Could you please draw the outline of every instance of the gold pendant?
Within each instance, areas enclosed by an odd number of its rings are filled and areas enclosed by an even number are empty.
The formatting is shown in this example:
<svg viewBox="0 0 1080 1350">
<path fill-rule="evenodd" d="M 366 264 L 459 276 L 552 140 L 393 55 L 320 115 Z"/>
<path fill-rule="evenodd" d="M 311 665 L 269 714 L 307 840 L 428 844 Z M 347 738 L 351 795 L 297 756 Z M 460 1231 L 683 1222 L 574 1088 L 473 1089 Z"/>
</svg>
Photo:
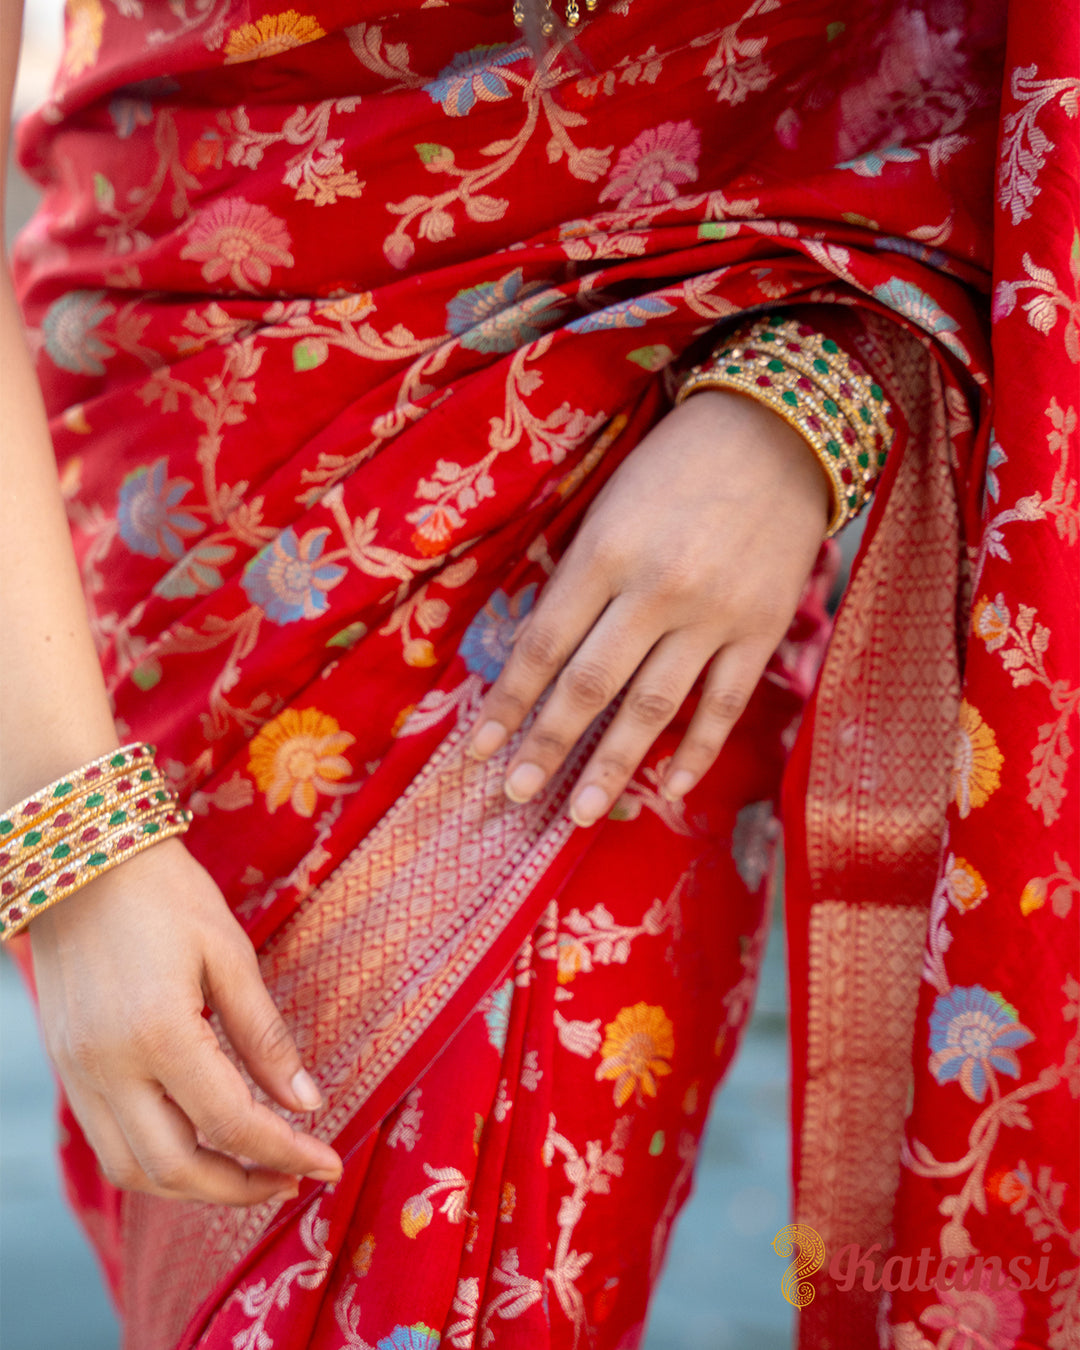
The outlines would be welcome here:
<svg viewBox="0 0 1080 1350">
<path fill-rule="evenodd" d="M 568 27 L 574 28 L 581 22 L 581 13 L 579 0 L 566 0 L 565 19 Z M 555 27 L 552 9 L 552 0 L 545 0 L 543 13 L 541 19 L 541 31 L 544 36 L 550 36 Z M 525 0 L 513 0 L 512 14 L 515 26 L 523 28 L 525 21 Z M 585 0 L 586 9 L 591 13 L 597 9 L 599 0 Z"/>
</svg>

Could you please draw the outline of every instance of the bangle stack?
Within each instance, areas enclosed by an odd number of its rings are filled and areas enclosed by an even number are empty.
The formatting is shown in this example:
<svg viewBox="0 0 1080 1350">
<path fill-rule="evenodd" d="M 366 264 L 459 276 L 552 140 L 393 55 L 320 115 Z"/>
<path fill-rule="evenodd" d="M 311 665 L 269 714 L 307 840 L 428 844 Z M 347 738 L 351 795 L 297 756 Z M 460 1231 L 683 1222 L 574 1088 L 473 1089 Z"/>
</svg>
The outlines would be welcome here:
<svg viewBox="0 0 1080 1350">
<path fill-rule="evenodd" d="M 892 442 L 891 407 L 882 390 L 856 359 L 811 327 L 781 314 L 758 320 L 733 335 L 704 362 L 690 369 L 683 377 L 674 400 L 677 406 L 693 393 L 707 389 L 727 389 L 750 396 L 770 407 L 798 430 L 816 454 L 832 485 L 834 509 L 826 537 L 833 535 L 859 513 L 869 501 Z"/>
<path fill-rule="evenodd" d="M 139 742 L 113 751 L 54 783 L 0 815 L 0 940 L 6 941 L 22 930 L 32 918 L 98 875 L 157 842 L 188 830 L 192 814 L 178 805 L 177 797 L 154 762 L 154 747 Z"/>
</svg>

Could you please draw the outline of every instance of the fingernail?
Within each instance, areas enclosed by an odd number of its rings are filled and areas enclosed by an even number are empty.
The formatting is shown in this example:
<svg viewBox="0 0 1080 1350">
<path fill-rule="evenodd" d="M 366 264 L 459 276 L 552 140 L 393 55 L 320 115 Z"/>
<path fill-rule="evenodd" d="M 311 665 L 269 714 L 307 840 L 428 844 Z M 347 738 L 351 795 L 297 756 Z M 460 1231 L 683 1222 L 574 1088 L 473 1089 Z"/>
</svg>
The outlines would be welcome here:
<svg viewBox="0 0 1080 1350">
<path fill-rule="evenodd" d="M 281 1203 L 295 1198 L 298 1194 L 298 1186 L 293 1188 L 280 1190 L 269 1197 L 267 1203 Z"/>
<path fill-rule="evenodd" d="M 609 797 L 602 789 L 595 785 L 588 785 L 579 793 L 571 804 L 570 815 L 575 824 L 585 827 L 590 826 L 609 809 Z"/>
<path fill-rule="evenodd" d="M 320 1091 L 311 1076 L 305 1069 L 301 1068 L 293 1075 L 290 1085 L 295 1096 L 301 1103 L 305 1110 L 315 1110 L 322 1106 L 323 1100 Z"/>
<path fill-rule="evenodd" d="M 512 801 L 520 804 L 528 801 L 543 786 L 546 775 L 538 765 L 526 762 L 518 765 L 510 775 L 504 787 L 505 794 Z"/>
<path fill-rule="evenodd" d="M 662 786 L 662 795 L 670 801 L 680 800 L 694 785 L 695 779 L 692 773 L 684 769 L 673 771 Z"/>
<path fill-rule="evenodd" d="M 340 1169 L 331 1170 L 325 1169 L 312 1170 L 306 1174 L 310 1179 L 322 1182 L 332 1183 L 336 1183 L 341 1179 L 342 1173 Z"/>
<path fill-rule="evenodd" d="M 507 735 L 506 728 L 496 720 L 489 720 L 482 725 L 473 737 L 470 747 L 471 754 L 479 758 L 486 758 L 495 753 L 505 742 Z"/>
</svg>

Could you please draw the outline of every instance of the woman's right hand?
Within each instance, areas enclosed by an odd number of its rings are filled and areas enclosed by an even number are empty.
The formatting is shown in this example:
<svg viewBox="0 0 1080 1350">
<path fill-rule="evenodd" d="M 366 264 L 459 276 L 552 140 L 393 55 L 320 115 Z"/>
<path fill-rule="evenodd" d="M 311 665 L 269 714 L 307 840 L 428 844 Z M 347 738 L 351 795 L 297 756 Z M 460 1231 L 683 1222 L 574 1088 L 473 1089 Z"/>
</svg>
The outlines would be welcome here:
<svg viewBox="0 0 1080 1350">
<path fill-rule="evenodd" d="M 223 1051 L 203 1011 L 209 1005 L 250 1076 L 274 1100 L 290 1111 L 308 1112 L 320 1105 L 319 1091 L 303 1067 L 293 1039 L 262 982 L 254 949 L 209 874 L 175 838 L 134 856 L 35 918 L 29 928 L 45 1042 L 71 1105 L 110 1183 L 163 1196 L 244 1206 L 297 1194 L 299 1176 L 332 1183 L 340 1177 L 341 1160 L 330 1146 L 296 1129 L 253 1096 L 240 1072 Z"/>
</svg>

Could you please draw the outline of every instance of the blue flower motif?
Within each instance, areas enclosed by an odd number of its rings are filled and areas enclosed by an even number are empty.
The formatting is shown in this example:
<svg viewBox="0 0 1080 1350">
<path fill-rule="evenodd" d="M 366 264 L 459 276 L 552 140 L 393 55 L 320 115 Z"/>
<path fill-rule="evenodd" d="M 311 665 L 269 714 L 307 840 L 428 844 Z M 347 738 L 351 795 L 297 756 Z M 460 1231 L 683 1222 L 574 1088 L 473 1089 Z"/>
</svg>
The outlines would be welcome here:
<svg viewBox="0 0 1080 1350">
<path fill-rule="evenodd" d="M 469 348 L 484 352 L 509 352 L 537 339 L 545 329 L 557 322 L 560 297 L 553 301 L 549 295 L 545 298 L 543 287 L 523 285 L 523 271 L 519 268 L 495 281 L 483 283 L 459 291 L 447 305 L 447 330 Z"/>
<path fill-rule="evenodd" d="M 58 367 L 76 374 L 101 375 L 105 373 L 104 360 L 114 355 L 114 350 L 95 330 L 103 321 L 114 313 L 114 306 L 103 302 L 105 292 L 101 290 L 89 291 L 75 290 L 61 297 L 50 306 L 43 320 L 42 327 L 46 352 Z"/>
<path fill-rule="evenodd" d="M 887 283 L 873 287 L 873 295 L 886 305 L 909 318 L 920 327 L 939 336 L 944 344 L 966 363 L 971 359 L 961 340 L 953 336 L 959 326 L 953 317 L 945 313 L 930 295 L 912 282 L 895 277 Z"/>
<path fill-rule="evenodd" d="M 910 148 L 898 146 L 891 146 L 874 151 L 870 151 L 847 161 L 839 163 L 836 167 L 840 169 L 849 169 L 861 176 L 880 176 L 886 164 L 893 162 L 910 162 L 918 159 L 918 152 Z"/>
<path fill-rule="evenodd" d="M 479 674 L 487 684 L 495 680 L 509 656 L 516 630 L 520 622 L 530 610 L 534 602 L 537 586 L 532 583 L 516 593 L 512 600 L 501 588 L 495 591 L 470 624 L 461 641 L 459 649 L 468 670 Z"/>
<path fill-rule="evenodd" d="M 587 333 L 609 329 L 622 329 L 643 327 L 650 318 L 663 316 L 674 312 L 676 307 L 657 297 L 648 295 L 619 302 L 604 309 L 581 317 L 566 325 L 566 330 L 578 333 Z"/>
<path fill-rule="evenodd" d="M 451 62 L 440 71 L 435 80 L 422 87 L 434 103 L 439 103 L 448 116 L 463 116 L 469 113 L 478 100 L 488 102 L 503 100 L 510 96 L 506 81 L 498 72 L 499 67 L 510 65 L 521 59 L 525 51 L 523 43 L 480 45 L 455 54 Z"/>
<path fill-rule="evenodd" d="M 118 512 L 118 527 L 121 538 L 132 552 L 144 556 L 175 561 L 185 553 L 187 546 L 184 536 L 197 534 L 203 527 L 198 518 L 179 506 L 193 485 L 187 478 L 166 479 L 167 461 L 162 456 L 152 464 L 139 467 L 125 477 L 120 490 Z"/>
<path fill-rule="evenodd" d="M 280 625 L 318 617 L 330 608 L 327 593 L 346 576 L 346 568 L 333 563 L 317 565 L 330 532 L 328 528 L 311 529 L 299 538 L 292 527 L 288 527 L 248 563 L 244 571 L 242 585 L 249 598 L 262 608 L 268 619 Z"/>
<path fill-rule="evenodd" d="M 1017 1010 L 999 995 L 976 985 L 968 987 L 958 986 L 937 998 L 930 1019 L 930 1070 L 940 1084 L 956 1080 L 967 1095 L 979 1103 L 984 1099 L 988 1084 L 988 1069 L 1019 1078 L 1020 1064 L 1014 1048 L 1034 1041 L 1034 1034 L 1018 1022 Z"/>
<path fill-rule="evenodd" d="M 505 1047 L 509 1028 L 510 1010 L 514 986 L 513 978 L 508 978 L 491 996 L 491 1001 L 484 1014 L 489 1042 L 500 1055 Z"/>
<path fill-rule="evenodd" d="M 874 246 L 880 250 L 909 256 L 937 270 L 948 270 L 949 258 L 943 251 L 901 236 L 883 236 L 874 237 Z"/>
<path fill-rule="evenodd" d="M 116 96 L 109 102 L 108 109 L 117 133 L 121 139 L 129 139 L 138 127 L 151 124 L 154 116 L 153 106 L 147 100 Z"/>
<path fill-rule="evenodd" d="M 436 1350 L 440 1343 L 440 1334 L 423 1323 L 410 1326 L 398 1325 L 389 1336 L 379 1339 L 375 1350 Z"/>
<path fill-rule="evenodd" d="M 1000 486 L 996 470 L 1006 463 L 1008 458 L 997 438 L 995 430 L 991 432 L 985 479 L 985 492 L 996 504 L 1000 497 Z"/>
</svg>

